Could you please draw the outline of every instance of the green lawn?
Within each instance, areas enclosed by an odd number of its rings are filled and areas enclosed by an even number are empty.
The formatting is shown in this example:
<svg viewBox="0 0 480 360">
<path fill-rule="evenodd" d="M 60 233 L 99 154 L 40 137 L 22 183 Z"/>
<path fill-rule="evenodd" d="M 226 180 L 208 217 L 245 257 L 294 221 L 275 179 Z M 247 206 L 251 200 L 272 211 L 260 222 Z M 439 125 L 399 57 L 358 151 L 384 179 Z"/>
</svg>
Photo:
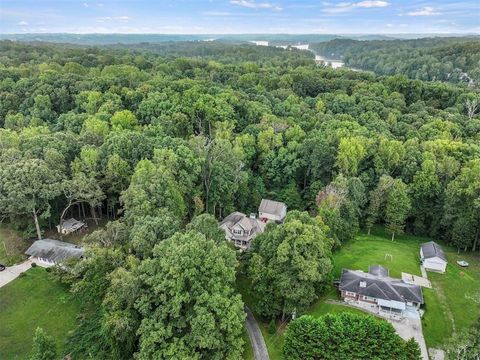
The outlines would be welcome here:
<svg viewBox="0 0 480 360">
<path fill-rule="evenodd" d="M 471 325 L 480 314 L 480 307 L 466 297 L 480 291 L 480 257 L 478 253 L 474 255 L 470 253 L 458 255 L 455 249 L 441 244 L 447 256 L 449 263 L 445 274 L 427 273 L 433 285 L 433 289 L 424 289 L 425 307 L 426 312 L 422 321 L 425 338 L 428 347 L 441 347 L 452 334 L 454 329 L 458 331 Z M 380 264 L 390 269 L 391 276 L 400 277 L 402 271 L 414 274 L 420 275 L 419 258 L 419 247 L 422 242 L 430 241 L 430 239 L 406 235 L 397 237 L 393 243 L 389 235 L 384 233 L 383 229 L 375 228 L 371 235 L 359 234 L 355 240 L 344 245 L 341 250 L 334 254 L 335 267 L 334 274 L 338 278 L 342 268 L 358 269 L 367 271 L 369 265 Z M 455 262 L 460 259 L 464 259 L 470 262 L 470 267 L 462 270 Z M 392 255 L 391 259 L 384 255 L 388 253 Z"/>
<path fill-rule="evenodd" d="M 477 304 L 471 299 L 475 294 L 480 295 L 480 256 L 476 255 L 460 253 L 459 255 L 455 250 L 444 247 L 449 263 L 445 274 L 428 273 L 429 278 L 432 282 L 434 290 L 438 292 L 437 296 L 438 300 L 442 305 L 443 312 L 448 321 L 447 328 L 451 331 L 452 328 L 459 331 L 468 327 L 480 316 L 480 303 Z M 465 260 L 469 262 L 470 266 L 466 269 L 459 267 L 455 262 L 460 259 Z M 433 344 L 441 344 L 443 339 L 432 339 Z M 426 316 L 430 308 L 428 303 Z"/>
<path fill-rule="evenodd" d="M 51 279 L 45 269 L 37 267 L 29 270 L 23 275 L 0 289 L 0 359 L 25 359 L 31 349 L 33 335 L 37 326 L 41 327 L 56 339 L 59 352 L 61 354 L 64 346 L 64 342 L 69 331 L 74 327 L 79 308 L 79 304 L 63 285 Z"/>
<path fill-rule="evenodd" d="M 20 235 L 15 231 L 4 227 L 0 227 L 0 263 L 9 266 L 20 262 L 25 259 L 25 255 L 23 253 L 27 247 L 26 243 L 22 239 Z"/>
<path fill-rule="evenodd" d="M 422 320 L 427 347 L 442 347 L 451 336 L 454 330 L 459 331 L 471 325 L 475 319 L 480 316 L 480 305 L 469 299 L 475 294 L 480 294 L 480 254 L 457 254 L 456 250 L 442 244 L 449 262 L 446 274 L 427 273 L 433 285 L 433 289 L 424 289 L 425 307 L 425 314 Z M 421 276 L 419 260 L 419 247 L 421 243 L 431 239 L 405 235 L 399 236 L 392 242 L 389 235 L 380 228 L 375 228 L 370 235 L 361 232 L 355 240 L 343 245 L 341 249 L 334 253 L 334 277 L 338 279 L 343 268 L 356 269 L 367 271 L 369 266 L 379 264 L 389 268 L 391 277 L 400 277 L 402 271 Z M 320 316 L 326 313 L 334 313 L 346 311 L 361 313 L 361 311 L 329 302 L 339 298 L 336 291 L 332 286 L 322 296 L 306 313 L 315 316 Z M 283 341 L 282 332 L 272 337 L 266 330 L 268 326 L 263 323 L 261 325 L 269 351 L 272 360 L 281 359 L 281 345 Z M 244 300 L 247 304 L 252 304 L 256 301 L 250 294 L 248 281 L 244 278 L 239 278 L 238 285 Z M 460 268 L 455 262 L 460 259 L 467 260 L 470 264 L 469 268 L 465 269 Z"/>
</svg>

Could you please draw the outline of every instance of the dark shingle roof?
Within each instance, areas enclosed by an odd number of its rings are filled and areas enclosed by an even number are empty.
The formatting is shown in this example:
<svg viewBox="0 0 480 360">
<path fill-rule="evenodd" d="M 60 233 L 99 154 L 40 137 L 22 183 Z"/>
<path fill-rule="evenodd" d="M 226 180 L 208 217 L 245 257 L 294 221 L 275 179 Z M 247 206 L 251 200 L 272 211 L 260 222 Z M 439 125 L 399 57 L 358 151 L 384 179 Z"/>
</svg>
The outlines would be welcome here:
<svg viewBox="0 0 480 360">
<path fill-rule="evenodd" d="M 361 295 L 375 298 L 402 302 L 411 301 L 423 304 L 423 296 L 421 286 L 405 283 L 401 280 L 377 275 L 360 271 L 344 269 L 340 281 L 339 289 L 342 290 L 356 293 Z M 364 286 L 359 285 L 364 282 Z M 382 267 L 384 270 L 388 270 Z"/>
<path fill-rule="evenodd" d="M 369 267 L 369 273 L 373 275 L 375 275 L 379 277 L 388 277 L 389 275 L 389 270 L 384 267 L 380 265 L 372 265 L 370 266 Z"/>
<path fill-rule="evenodd" d="M 65 260 L 71 258 L 80 258 L 83 256 L 84 250 L 80 247 L 74 244 L 64 242 L 56 240 L 50 239 L 42 239 L 34 242 L 27 250 L 25 254 L 36 257 L 47 259 L 56 263 L 60 263 Z"/>
<path fill-rule="evenodd" d="M 439 257 L 441 259 L 445 261 L 447 261 L 447 259 L 440 245 L 439 245 L 433 241 L 432 241 L 421 244 L 421 248 L 423 253 L 423 257 L 426 259 L 435 257 Z"/>
</svg>

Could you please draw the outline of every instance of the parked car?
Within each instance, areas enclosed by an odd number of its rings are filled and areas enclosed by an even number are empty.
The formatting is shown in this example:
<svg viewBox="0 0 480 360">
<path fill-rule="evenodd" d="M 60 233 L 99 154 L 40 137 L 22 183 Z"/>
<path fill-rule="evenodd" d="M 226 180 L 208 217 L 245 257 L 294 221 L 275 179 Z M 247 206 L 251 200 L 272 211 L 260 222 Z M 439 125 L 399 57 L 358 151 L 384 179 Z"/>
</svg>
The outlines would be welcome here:
<svg viewBox="0 0 480 360">
<path fill-rule="evenodd" d="M 0 271 L 2 271 L 6 269 L 6 267 L 2 264 L 0 264 Z"/>
</svg>

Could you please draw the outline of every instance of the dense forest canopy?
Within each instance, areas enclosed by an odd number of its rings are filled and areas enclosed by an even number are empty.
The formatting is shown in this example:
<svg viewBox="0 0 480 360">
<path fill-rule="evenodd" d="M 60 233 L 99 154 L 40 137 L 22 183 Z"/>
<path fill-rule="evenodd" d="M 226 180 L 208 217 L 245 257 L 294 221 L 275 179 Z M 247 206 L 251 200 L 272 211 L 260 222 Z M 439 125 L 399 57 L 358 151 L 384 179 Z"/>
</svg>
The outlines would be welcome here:
<svg viewBox="0 0 480 360">
<path fill-rule="evenodd" d="M 383 40 L 361 41 L 346 39 L 335 39 L 328 42 L 313 44 L 311 48 L 321 54 L 330 58 L 342 58 L 347 66 L 359 69 L 373 71 L 378 74 L 386 75 L 403 74 L 412 79 L 432 81 L 446 81 L 456 83 L 480 83 L 480 37 L 457 37 L 455 38 L 430 38 L 410 40 Z"/>
<path fill-rule="evenodd" d="M 1 189 L 2 214 L 21 226 L 29 225 L 22 214 L 39 211 L 42 227 L 54 224 L 68 201 L 64 194 L 85 200 L 113 216 L 128 215 L 136 202 L 129 197 L 145 178 L 135 174 L 142 171 L 155 172 L 165 168 L 163 186 L 170 186 L 176 191 L 164 190 L 172 199 L 157 199 L 175 204 L 174 213 L 184 221 L 205 210 L 220 218 L 233 209 L 252 211 L 263 195 L 286 201 L 290 209 L 311 210 L 317 208 L 316 197 L 318 192 L 342 175 L 345 184 L 331 186 L 355 187 L 366 200 L 356 205 L 358 214 L 374 211 L 373 222 L 387 222 L 385 210 L 372 208 L 372 196 L 389 192 L 375 190 L 386 176 L 407 184 L 409 199 L 414 205 L 406 216 L 406 229 L 416 233 L 442 237 L 449 241 L 460 241 L 454 229 L 468 229 L 473 235 L 461 238 L 467 248 L 477 239 L 478 219 L 475 215 L 475 190 L 465 189 L 467 177 L 478 169 L 480 120 L 473 105 L 479 98 L 475 91 L 444 84 L 409 80 L 403 76 L 383 77 L 345 70 L 335 71 L 315 65 L 309 53 L 261 47 L 190 43 L 178 44 L 172 57 L 164 55 L 171 45 L 144 45 L 159 51 L 87 48 L 41 44 L 30 45 L 6 41 L 0 43 L 0 115 L 2 158 L 5 180 L 20 173 L 49 183 L 32 193 L 19 194 L 4 180 Z M 83 182 L 85 194 L 73 194 L 64 189 L 70 182 Z M 31 201 L 18 204 L 18 196 Z M 459 213 L 460 209 L 471 214 L 466 217 Z M 203 58 L 200 53 L 217 55 Z M 469 222 L 461 227 L 458 222 Z"/>
<path fill-rule="evenodd" d="M 269 224 L 242 261 L 249 274 L 254 293 L 263 298 L 256 310 L 267 318 L 283 318 L 306 309 L 315 300 L 331 277 L 332 251 L 354 237 L 361 226 L 367 229 L 382 223 L 393 238 L 404 231 L 441 238 L 461 249 L 477 250 L 480 238 L 480 123 L 478 112 L 479 94 L 471 89 L 451 84 L 408 79 L 405 75 L 385 76 L 315 65 L 311 53 L 260 47 L 184 42 L 175 46 L 142 44 L 133 48 L 103 48 L 0 41 L 0 219 L 30 236 L 39 236 L 68 215 L 111 220 L 106 226 L 84 238 L 87 256 L 63 276 L 84 307 L 79 325 L 70 337 L 68 348 L 74 359 L 87 352 L 95 359 L 166 358 L 237 359 L 242 351 L 243 304 L 234 287 L 239 257 L 218 232 L 217 221 L 233 211 L 255 212 L 263 197 L 285 202 L 290 210 L 284 225 Z"/>
</svg>

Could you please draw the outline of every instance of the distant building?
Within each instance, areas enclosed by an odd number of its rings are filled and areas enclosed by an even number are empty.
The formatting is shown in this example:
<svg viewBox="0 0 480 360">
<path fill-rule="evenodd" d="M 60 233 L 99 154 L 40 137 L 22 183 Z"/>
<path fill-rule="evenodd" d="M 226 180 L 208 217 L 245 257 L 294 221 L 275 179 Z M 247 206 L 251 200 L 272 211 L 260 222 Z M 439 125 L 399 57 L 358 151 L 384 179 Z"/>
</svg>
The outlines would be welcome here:
<svg viewBox="0 0 480 360">
<path fill-rule="evenodd" d="M 260 221 L 261 220 L 265 222 L 270 221 L 274 221 L 279 223 L 283 221 L 286 215 L 287 211 L 287 207 L 285 203 L 266 199 L 262 199 L 261 203 L 258 209 Z"/>
<path fill-rule="evenodd" d="M 269 42 L 267 41 L 249 41 L 252 43 L 258 46 L 269 46 Z"/>
<path fill-rule="evenodd" d="M 422 290 L 421 286 L 406 283 L 399 279 L 389 277 L 389 271 L 381 265 L 370 266 L 368 274 L 362 271 L 345 269 L 342 272 L 339 287 L 342 299 L 347 302 L 354 302 L 358 304 L 372 305 L 378 307 L 379 311 L 401 315 L 410 310 L 419 308 L 424 302 Z"/>
<path fill-rule="evenodd" d="M 426 270 L 438 272 L 443 273 L 446 271 L 447 261 L 446 255 L 440 245 L 439 245 L 433 241 L 432 241 L 421 244 L 420 251 L 420 258 L 423 265 Z"/>
<path fill-rule="evenodd" d="M 226 217 L 220 224 L 220 228 L 224 230 L 226 235 L 226 239 L 232 241 L 236 247 L 242 250 L 249 250 L 252 239 L 259 234 L 263 233 L 266 224 L 255 217 L 255 213 L 248 216 L 240 212 L 234 212 Z"/>
<path fill-rule="evenodd" d="M 58 232 L 66 235 L 80 231 L 84 230 L 87 227 L 85 223 L 81 221 L 77 220 L 73 218 L 69 218 L 71 219 L 65 220 L 63 221 L 61 225 L 57 225 L 57 230 Z"/>
<path fill-rule="evenodd" d="M 299 50 L 309 50 L 309 44 L 301 44 L 297 45 L 291 45 L 291 47 Z"/>
<path fill-rule="evenodd" d="M 34 242 L 27 250 L 25 254 L 29 255 L 31 259 L 37 262 L 41 265 L 46 266 L 60 265 L 67 260 L 71 258 L 82 258 L 84 254 L 84 249 L 74 244 L 73 244 L 51 239 L 42 239 Z"/>
</svg>

